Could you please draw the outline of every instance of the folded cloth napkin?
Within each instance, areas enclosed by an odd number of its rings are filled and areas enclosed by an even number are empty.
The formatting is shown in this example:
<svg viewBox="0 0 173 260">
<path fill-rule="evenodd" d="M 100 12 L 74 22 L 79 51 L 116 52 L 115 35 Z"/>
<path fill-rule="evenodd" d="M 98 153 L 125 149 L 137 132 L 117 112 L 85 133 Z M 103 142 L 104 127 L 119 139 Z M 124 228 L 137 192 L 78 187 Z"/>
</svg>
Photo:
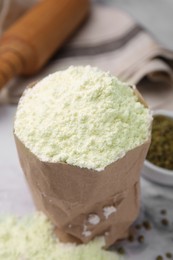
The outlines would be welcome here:
<svg viewBox="0 0 173 260">
<path fill-rule="evenodd" d="M 104 5 L 94 4 L 91 9 L 91 13 L 88 19 L 68 42 L 64 46 L 61 50 L 57 52 L 46 66 L 35 76 L 27 78 L 20 77 L 13 80 L 5 90 L 1 94 L 1 100 L 10 103 L 17 103 L 26 85 L 33 81 L 37 81 L 46 75 L 67 67 L 71 65 L 85 65 L 89 64 L 93 66 L 97 66 L 104 70 L 108 70 L 122 80 L 129 82 L 131 84 L 138 84 L 142 79 L 146 78 L 150 81 L 159 83 L 163 82 L 171 86 L 173 75 L 173 52 L 164 48 L 158 44 L 146 30 L 140 26 L 129 16 L 124 12 L 118 9 Z M 4 20 L 4 25 L 6 20 L 1 8 L 1 14 Z M 23 1 L 13 0 L 15 2 L 19 4 L 16 8 L 20 6 L 19 2 L 23 3 Z M 9 20 L 10 17 L 6 7 L 6 16 Z M 22 5 L 23 11 L 27 8 L 25 4 L 25 9 Z M 29 3 L 32 5 L 34 0 Z M 17 14 L 21 14 L 20 10 Z"/>
</svg>

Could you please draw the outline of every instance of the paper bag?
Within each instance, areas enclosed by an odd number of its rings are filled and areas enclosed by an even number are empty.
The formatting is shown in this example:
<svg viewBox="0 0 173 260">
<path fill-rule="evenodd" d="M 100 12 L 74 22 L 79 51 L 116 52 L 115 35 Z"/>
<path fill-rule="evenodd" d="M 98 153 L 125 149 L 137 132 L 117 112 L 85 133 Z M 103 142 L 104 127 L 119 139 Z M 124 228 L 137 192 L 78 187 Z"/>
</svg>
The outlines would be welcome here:
<svg viewBox="0 0 173 260">
<path fill-rule="evenodd" d="M 56 163 L 42 162 L 15 136 L 16 143 L 21 165 L 28 183 L 37 209 L 43 211 L 55 225 L 60 232 L 65 234 L 65 238 L 72 238 L 83 243 L 87 243 L 96 236 L 103 235 L 105 236 L 106 247 L 108 247 L 118 240 L 127 237 L 129 228 L 136 218 L 139 212 L 140 200 L 140 172 L 150 144 L 150 136 L 144 144 L 126 153 L 124 157 L 116 161 L 108 166 L 103 170 L 99 172 L 62 163 Z"/>
</svg>

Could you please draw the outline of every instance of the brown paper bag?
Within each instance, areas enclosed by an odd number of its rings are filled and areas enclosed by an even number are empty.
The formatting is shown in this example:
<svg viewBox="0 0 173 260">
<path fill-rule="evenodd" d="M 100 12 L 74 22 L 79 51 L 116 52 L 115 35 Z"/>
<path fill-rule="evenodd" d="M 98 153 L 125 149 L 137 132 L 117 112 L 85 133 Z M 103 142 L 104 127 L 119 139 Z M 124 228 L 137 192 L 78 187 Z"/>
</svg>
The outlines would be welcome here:
<svg viewBox="0 0 173 260">
<path fill-rule="evenodd" d="M 148 150 L 150 142 L 150 136 L 148 141 L 142 145 L 126 153 L 124 157 L 107 166 L 103 171 L 99 172 L 62 163 L 56 163 L 42 162 L 31 152 L 24 145 L 15 135 L 16 143 L 21 165 L 32 193 L 33 198 L 37 208 L 45 213 L 55 225 L 62 235 L 62 240 L 67 241 L 72 238 L 82 242 L 86 243 L 96 236 L 103 235 L 105 236 L 106 247 L 108 247 L 118 240 L 127 237 L 129 228 L 138 215 L 140 199 L 140 186 L 139 182 L 140 176 L 140 171 Z M 142 103 L 143 101 L 140 95 L 138 96 Z M 94 221 L 89 220 L 94 217 Z"/>
</svg>

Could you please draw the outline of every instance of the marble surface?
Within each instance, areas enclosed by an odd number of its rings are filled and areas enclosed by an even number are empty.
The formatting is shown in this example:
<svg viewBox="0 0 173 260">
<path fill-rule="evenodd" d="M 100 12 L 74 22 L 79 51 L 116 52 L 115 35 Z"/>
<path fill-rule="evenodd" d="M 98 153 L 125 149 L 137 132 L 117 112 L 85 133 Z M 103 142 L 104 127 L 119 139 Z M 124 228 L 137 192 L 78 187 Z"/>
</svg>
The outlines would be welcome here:
<svg viewBox="0 0 173 260">
<path fill-rule="evenodd" d="M 141 178 L 142 194 L 141 213 L 138 220 L 140 223 L 147 218 L 152 223 L 152 229 L 148 231 L 143 228 L 141 230 L 137 230 L 135 235 L 137 238 L 140 234 L 144 235 L 145 239 L 144 243 L 140 244 L 137 240 L 131 243 L 126 241 L 122 242 L 122 246 L 125 248 L 126 252 L 125 258 L 131 260 L 149 260 L 156 259 L 156 256 L 169 251 L 173 253 L 173 187 L 160 186 Z M 0 108 L 0 181 L 0 214 L 8 214 L 10 213 L 19 215 L 19 216 L 31 213 L 35 210 L 31 197 L 19 164 L 13 136 L 13 124 L 16 107 L 2 105 Z M 166 228 L 160 223 L 163 217 L 160 213 L 160 209 L 166 209 L 168 213 L 166 217 L 169 219 L 169 224 Z M 130 204 L 129 209 L 130 211 Z"/>
</svg>

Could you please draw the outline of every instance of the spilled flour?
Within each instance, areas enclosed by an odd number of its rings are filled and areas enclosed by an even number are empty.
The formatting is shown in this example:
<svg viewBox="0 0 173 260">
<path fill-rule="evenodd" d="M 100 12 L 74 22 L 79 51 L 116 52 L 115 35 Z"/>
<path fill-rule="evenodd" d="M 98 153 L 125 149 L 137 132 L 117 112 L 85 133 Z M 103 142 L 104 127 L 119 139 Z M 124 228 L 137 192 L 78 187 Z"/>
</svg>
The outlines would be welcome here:
<svg viewBox="0 0 173 260">
<path fill-rule="evenodd" d="M 53 226 L 48 220 L 42 213 L 36 213 L 35 215 L 28 217 L 19 218 L 10 216 L 11 217 L 0 217 L 0 260 L 120 260 L 120 257 L 114 252 L 109 252 L 102 249 L 102 247 L 104 244 L 104 239 L 101 237 L 96 239 L 85 245 L 66 244 L 59 242 L 57 238 L 53 235 Z"/>
</svg>

